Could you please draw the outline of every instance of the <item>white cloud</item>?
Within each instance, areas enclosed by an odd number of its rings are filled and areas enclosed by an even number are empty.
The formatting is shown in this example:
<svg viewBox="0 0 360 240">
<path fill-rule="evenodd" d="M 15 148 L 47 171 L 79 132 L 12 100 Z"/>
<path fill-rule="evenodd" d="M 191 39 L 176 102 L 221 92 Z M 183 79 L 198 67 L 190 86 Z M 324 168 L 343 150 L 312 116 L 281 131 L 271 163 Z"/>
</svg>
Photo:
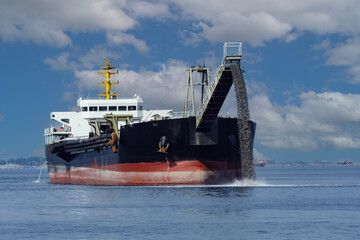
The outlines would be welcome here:
<svg viewBox="0 0 360 240">
<path fill-rule="evenodd" d="M 360 83 L 360 63 L 357 63 L 355 64 L 348 69 L 348 73 L 352 76 L 352 80 L 349 82 L 356 83 Z"/>
<path fill-rule="evenodd" d="M 79 64 L 82 70 L 83 69 L 89 69 L 98 68 L 99 64 L 100 59 L 101 60 L 105 61 L 108 57 L 112 57 L 108 60 L 110 61 L 114 61 L 113 60 L 119 59 L 120 56 L 118 52 L 114 51 L 111 51 L 107 49 L 102 46 L 95 46 L 85 55 L 77 57 L 79 58 Z"/>
<path fill-rule="evenodd" d="M 353 39 L 348 39 L 346 42 L 334 47 L 327 50 L 326 53 L 328 57 L 328 59 L 326 63 L 330 65 L 343 66 L 350 66 L 354 64 L 355 63 L 360 63 L 360 38 L 351 38 Z"/>
<path fill-rule="evenodd" d="M 129 0 L 125 6 L 128 11 L 129 11 L 131 16 L 135 16 L 139 18 L 159 18 L 159 19 L 167 17 L 171 17 L 172 14 L 170 13 L 169 6 L 164 2 L 158 2 L 142 1 L 136 0 L 138 1 L 133 1 Z"/>
<path fill-rule="evenodd" d="M 96 86 L 99 86 L 95 83 L 99 82 L 99 76 L 95 70 L 77 70 L 74 72 L 74 76 L 76 80 L 77 78 L 77 85 L 79 89 L 95 89 Z"/>
<path fill-rule="evenodd" d="M 0 122 L 4 120 L 5 116 L 5 114 L 1 114 L 0 112 Z"/>
<path fill-rule="evenodd" d="M 318 50 L 325 50 L 330 48 L 331 44 L 330 40 L 328 39 L 324 39 L 326 40 L 323 40 L 319 43 L 315 44 L 313 47 L 313 49 Z"/>
<path fill-rule="evenodd" d="M 285 38 L 285 42 L 288 43 L 294 41 L 300 36 L 302 35 L 302 32 L 295 32 L 293 33 L 288 33 Z"/>
<path fill-rule="evenodd" d="M 271 160 L 270 158 L 266 156 L 263 153 L 259 152 L 255 147 L 253 150 L 253 154 L 255 162 L 266 161 Z"/>
<path fill-rule="evenodd" d="M 66 32 L 80 32 L 104 30 L 121 31 L 125 31 L 134 27 L 137 23 L 136 19 L 129 16 L 123 11 L 126 1 L 113 1 L 109 0 L 99 1 L 94 0 L 78 1 L 65 0 L 61 1 L 54 1 L 39 0 L 35 1 L 9 1 L 1 3 L 0 14 L 0 36 L 2 40 L 7 42 L 22 41 L 31 41 L 40 44 L 44 44 L 52 46 L 61 47 L 71 44 L 72 42 Z"/>
<path fill-rule="evenodd" d="M 342 80 L 346 80 L 350 78 L 352 83 L 360 83 L 360 41 L 358 36 L 360 35 L 360 16 L 356 10 L 360 7 L 360 2 L 353 0 L 346 1 L 328 0 L 310 1 L 296 0 L 292 1 L 280 0 L 275 0 L 270 3 L 266 0 L 251 1 L 251 0 L 238 1 L 234 0 L 214 1 L 206 1 L 206 5 L 203 0 L 189 0 L 177 1 L 173 0 L 172 2 L 180 11 L 179 16 L 192 22 L 193 29 L 187 29 L 182 31 L 182 35 L 185 45 L 192 44 L 197 45 L 205 39 L 211 42 L 239 41 L 240 40 L 254 46 L 261 46 L 266 42 L 275 39 L 282 39 L 287 43 L 295 40 L 300 36 L 308 32 L 314 33 L 320 36 L 324 35 L 327 37 L 331 34 L 337 34 L 349 39 L 340 45 L 329 48 L 331 44 L 329 40 L 325 40 L 314 46 L 314 49 L 325 50 L 326 64 L 337 66 L 345 66 L 346 74 Z"/>
<path fill-rule="evenodd" d="M 69 34 L 76 32 L 86 32 L 103 31 L 107 34 L 109 41 L 115 44 L 132 44 L 139 52 L 145 53 L 149 50 L 145 41 L 125 32 L 140 25 L 141 21 L 149 19 L 162 22 L 169 21 L 177 21 L 196 27 L 192 29 L 185 28 L 182 32 L 187 36 L 184 42 L 187 44 L 198 43 L 204 39 L 214 42 L 221 42 L 235 40 L 240 40 L 255 46 L 261 45 L 265 42 L 280 38 L 288 42 L 295 40 L 302 32 L 312 32 L 320 35 L 332 33 L 337 33 L 352 37 L 360 35 L 359 15 L 356 10 L 359 6 L 359 2 L 354 0 L 345 1 L 329 0 L 310 1 L 296 0 L 290 2 L 285 0 L 274 0 L 271 4 L 266 0 L 253 1 L 249 0 L 238 1 L 234 0 L 213 1 L 195 0 L 184 0 L 180 1 L 170 0 L 155 1 L 105 0 L 101 1 L 93 0 L 82 0 L 74 1 L 70 0 L 56 1 L 37 0 L 33 1 L 6 1 L 1 3 L 0 14 L 0 37 L 4 42 L 27 41 L 59 47 L 73 44 Z"/>
<path fill-rule="evenodd" d="M 91 0 L 79 0 L 75 1 L 69 0 L 56 1 L 38 0 L 33 1 L 7 1 L 1 3 L 0 14 L 0 38 L 6 42 L 26 41 L 58 47 L 63 47 L 73 44 L 69 34 L 76 32 L 92 32 L 104 30 L 111 33 L 107 35 L 113 43 L 125 43 L 134 45 L 138 51 L 142 53 L 147 52 L 148 48 L 143 40 L 138 39 L 132 35 L 123 33 L 139 24 L 137 19 L 150 18 L 162 20 L 172 16 L 169 10 L 167 3 L 163 2 L 102 0 L 103 1 Z"/>
<path fill-rule="evenodd" d="M 71 40 L 62 30 L 57 28 L 42 20 L 35 20 L 31 21 L 26 19 L 25 17 L 23 21 L 14 22 L 10 24 L 6 22 L 8 20 L 1 19 L 5 17 L 0 17 L 0 37 L 3 41 L 7 42 L 24 41 L 32 41 L 38 44 L 52 45 L 56 47 L 61 47 L 72 44 Z M 0 14 L 2 12 L 0 9 Z"/>
<path fill-rule="evenodd" d="M 326 64 L 330 65 L 339 66 L 343 66 L 347 67 L 346 72 L 351 76 L 351 82 L 356 83 L 360 83 L 360 37 L 355 37 L 349 39 L 345 42 L 333 47 L 326 50 L 325 55 L 327 58 Z"/>
<path fill-rule="evenodd" d="M 341 149 L 360 148 L 360 141 L 359 137 L 360 131 L 360 110 L 357 105 L 360 100 L 360 94 L 344 94 L 336 92 L 326 92 L 322 93 L 306 92 L 299 95 L 300 106 L 292 105 L 281 106 L 272 104 L 266 95 L 256 95 L 250 99 L 251 117 L 257 124 L 256 141 L 265 147 L 283 149 L 295 149 L 303 151 L 310 151 L 322 148 L 334 148 Z"/>
<path fill-rule="evenodd" d="M 120 58 L 118 52 L 110 51 L 101 46 L 94 46 L 87 54 L 81 55 L 71 54 L 67 52 L 61 53 L 57 56 L 53 58 L 45 58 L 44 63 L 50 66 L 54 70 L 72 70 L 74 71 L 80 69 L 92 69 L 99 66 L 99 61 L 106 61 L 107 57 L 111 56 L 110 61 Z"/>
<path fill-rule="evenodd" d="M 126 44 L 131 45 L 135 47 L 137 51 L 144 54 L 148 52 L 149 49 L 144 40 L 138 39 L 133 35 L 119 32 L 111 32 L 113 33 L 108 33 L 107 36 L 109 43 L 115 45 L 119 45 Z"/>
<path fill-rule="evenodd" d="M 66 102 L 71 102 L 77 99 L 75 97 L 75 92 L 71 91 L 67 91 L 63 93 L 62 100 Z"/>
<path fill-rule="evenodd" d="M 275 17 L 263 12 L 250 13 L 249 15 L 244 15 L 237 12 L 225 12 L 219 14 L 217 18 L 209 24 L 200 21 L 199 25 L 202 29 L 201 36 L 213 42 L 223 42 L 226 37 L 226 41 L 236 41 L 240 39 L 255 46 L 262 45 L 264 41 L 270 40 L 284 36 L 291 30 L 291 26 L 276 19 Z"/>
<path fill-rule="evenodd" d="M 68 70 L 76 68 L 76 64 L 73 62 L 74 63 L 69 63 L 69 58 L 70 54 L 66 52 L 59 54 L 55 59 L 51 58 L 46 58 L 44 61 L 44 63 L 48 65 L 54 70 Z"/>
<path fill-rule="evenodd" d="M 360 147 L 360 139 L 359 137 L 347 136 L 324 136 L 319 138 L 321 139 L 321 140 L 331 147 L 338 149 L 359 149 Z"/>
<path fill-rule="evenodd" d="M 187 35 L 199 42 L 199 35 L 212 42 L 222 42 L 232 40 L 241 40 L 256 46 L 273 39 L 283 38 L 288 42 L 297 38 L 300 33 L 307 31 L 319 34 L 338 33 L 353 36 L 360 34 L 359 15 L 355 9 L 359 9 L 359 2 L 354 0 L 345 1 L 329 0 L 311 1 L 295 0 L 291 1 L 281 0 L 273 0 L 270 5 L 268 0 L 263 0 L 254 1 L 248 0 L 239 1 L 235 0 L 211 1 L 195 0 L 184 0 L 180 1 L 172 0 L 173 4 L 180 10 L 180 14 L 183 19 L 191 20 L 201 25 L 201 30 L 194 29 L 193 34 L 189 33 Z M 186 42 L 192 42 L 189 38 Z"/>
<path fill-rule="evenodd" d="M 298 29 L 302 31 L 310 31 L 321 34 L 330 33 L 336 32 L 337 23 L 335 19 L 332 17 L 330 12 L 322 12 L 320 11 L 316 12 L 312 12 L 310 9 L 306 12 L 300 13 L 296 15 L 295 15 L 293 19 L 289 19 L 289 23 L 290 22 L 294 23 L 292 25 L 296 27 Z"/>
</svg>

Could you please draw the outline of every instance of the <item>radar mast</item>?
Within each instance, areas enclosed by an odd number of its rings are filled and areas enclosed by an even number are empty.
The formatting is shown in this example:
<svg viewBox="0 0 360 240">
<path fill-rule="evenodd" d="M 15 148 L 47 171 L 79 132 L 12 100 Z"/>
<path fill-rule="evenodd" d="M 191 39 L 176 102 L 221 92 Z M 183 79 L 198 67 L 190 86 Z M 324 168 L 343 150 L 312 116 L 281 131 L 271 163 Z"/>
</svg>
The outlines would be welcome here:
<svg viewBox="0 0 360 240">
<path fill-rule="evenodd" d="M 98 74 L 107 76 L 106 77 L 106 82 L 96 83 L 99 85 L 104 85 L 106 88 L 106 92 L 104 93 L 99 93 L 98 95 L 106 97 L 104 98 L 106 99 L 110 99 L 110 97 L 116 96 L 120 94 L 118 93 L 111 93 L 111 86 L 119 84 L 119 82 L 115 83 L 111 83 L 110 78 L 110 76 L 115 74 L 119 74 L 119 71 L 115 72 L 108 71 L 115 68 L 114 64 L 113 66 L 111 61 L 110 63 L 108 58 L 107 56 L 107 60 L 101 65 L 100 69 L 107 71 L 105 72 L 98 72 Z"/>
</svg>

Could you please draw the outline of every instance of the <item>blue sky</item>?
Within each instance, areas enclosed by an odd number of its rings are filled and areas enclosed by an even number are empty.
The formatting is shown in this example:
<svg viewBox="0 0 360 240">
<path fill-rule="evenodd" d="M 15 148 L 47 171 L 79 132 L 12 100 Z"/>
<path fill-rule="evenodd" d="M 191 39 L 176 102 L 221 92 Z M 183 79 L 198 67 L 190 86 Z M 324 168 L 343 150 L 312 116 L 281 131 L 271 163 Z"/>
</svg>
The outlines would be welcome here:
<svg viewBox="0 0 360 240">
<path fill-rule="evenodd" d="M 0 1 L 0 57 L 1 73 L 0 118 L 0 158 L 43 156 L 43 129 L 49 126 L 49 112 L 54 111 L 66 111 L 75 109 L 78 96 L 94 96 L 101 91 L 96 84 L 100 79 L 96 73 L 100 63 L 109 55 L 121 72 L 115 79 L 120 81 L 120 86 L 115 89 L 123 96 L 130 96 L 136 93 L 143 97 L 147 109 L 162 108 L 182 111 L 185 95 L 186 67 L 205 63 L 214 69 L 221 64 L 223 41 L 243 41 L 243 67 L 248 91 L 251 118 L 258 123 L 255 141 L 255 156 L 259 160 L 294 161 L 329 161 L 350 160 L 360 163 L 360 27 L 359 2 L 323 0 L 307 1 L 298 0 L 250 1 L 203 1 L 199 0 L 119 1 L 57 1 L 33 0 L 29 1 Z M 222 108 L 222 114 L 236 115 L 233 91 Z"/>
</svg>

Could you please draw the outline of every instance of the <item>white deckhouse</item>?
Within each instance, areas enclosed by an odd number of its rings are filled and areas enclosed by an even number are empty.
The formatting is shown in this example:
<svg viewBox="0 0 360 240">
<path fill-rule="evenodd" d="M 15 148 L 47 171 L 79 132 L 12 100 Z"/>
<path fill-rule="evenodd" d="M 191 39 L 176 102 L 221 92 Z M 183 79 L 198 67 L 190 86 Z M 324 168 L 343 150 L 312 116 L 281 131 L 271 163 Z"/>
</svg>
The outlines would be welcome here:
<svg viewBox="0 0 360 240">
<path fill-rule="evenodd" d="M 50 112 L 50 128 L 44 129 L 45 141 L 47 145 L 55 141 L 62 140 L 70 140 L 76 138 L 88 138 L 90 132 L 90 135 L 96 131 L 93 125 L 88 123 L 105 121 L 104 115 L 109 115 L 123 116 L 123 120 L 118 121 L 118 128 L 120 129 L 121 125 L 125 125 L 127 121 L 132 124 L 147 121 L 172 118 L 172 110 L 143 110 L 143 101 L 141 97 L 135 94 L 132 98 L 117 98 L 118 93 L 111 93 L 111 86 L 119 83 L 110 83 L 110 76 L 114 74 L 118 74 L 118 72 L 110 72 L 110 70 L 115 68 L 108 59 L 100 68 L 106 71 L 97 74 L 106 75 L 106 82 L 97 83 L 106 87 L 106 93 L 97 94 L 102 97 L 98 99 L 87 99 L 79 98 L 77 102 L 78 111 L 68 112 Z"/>
</svg>

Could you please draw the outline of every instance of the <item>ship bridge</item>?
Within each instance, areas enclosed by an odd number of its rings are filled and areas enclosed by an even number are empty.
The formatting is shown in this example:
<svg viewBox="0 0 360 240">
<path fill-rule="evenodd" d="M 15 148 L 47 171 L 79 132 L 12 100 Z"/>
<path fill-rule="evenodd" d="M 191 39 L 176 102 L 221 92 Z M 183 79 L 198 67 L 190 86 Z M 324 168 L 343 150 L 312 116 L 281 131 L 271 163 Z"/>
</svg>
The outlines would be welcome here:
<svg viewBox="0 0 360 240">
<path fill-rule="evenodd" d="M 240 67 L 240 62 L 242 58 L 242 42 L 228 42 L 224 43 L 223 52 L 223 61 L 213 82 L 210 84 L 209 77 L 209 68 L 201 67 L 192 67 L 188 69 L 188 77 L 187 92 L 184 109 L 184 113 L 189 112 L 189 106 L 192 106 L 192 112 L 190 115 L 196 116 L 195 110 L 194 89 L 194 85 L 202 85 L 201 96 L 201 103 L 199 112 L 196 118 L 196 132 L 209 132 L 211 129 L 226 98 L 233 83 L 233 73 L 231 65 L 236 66 L 242 74 Z M 194 71 L 202 74 L 202 80 L 200 84 L 194 84 L 193 75 Z M 204 98 L 204 90 L 207 86 L 207 96 Z"/>
</svg>

